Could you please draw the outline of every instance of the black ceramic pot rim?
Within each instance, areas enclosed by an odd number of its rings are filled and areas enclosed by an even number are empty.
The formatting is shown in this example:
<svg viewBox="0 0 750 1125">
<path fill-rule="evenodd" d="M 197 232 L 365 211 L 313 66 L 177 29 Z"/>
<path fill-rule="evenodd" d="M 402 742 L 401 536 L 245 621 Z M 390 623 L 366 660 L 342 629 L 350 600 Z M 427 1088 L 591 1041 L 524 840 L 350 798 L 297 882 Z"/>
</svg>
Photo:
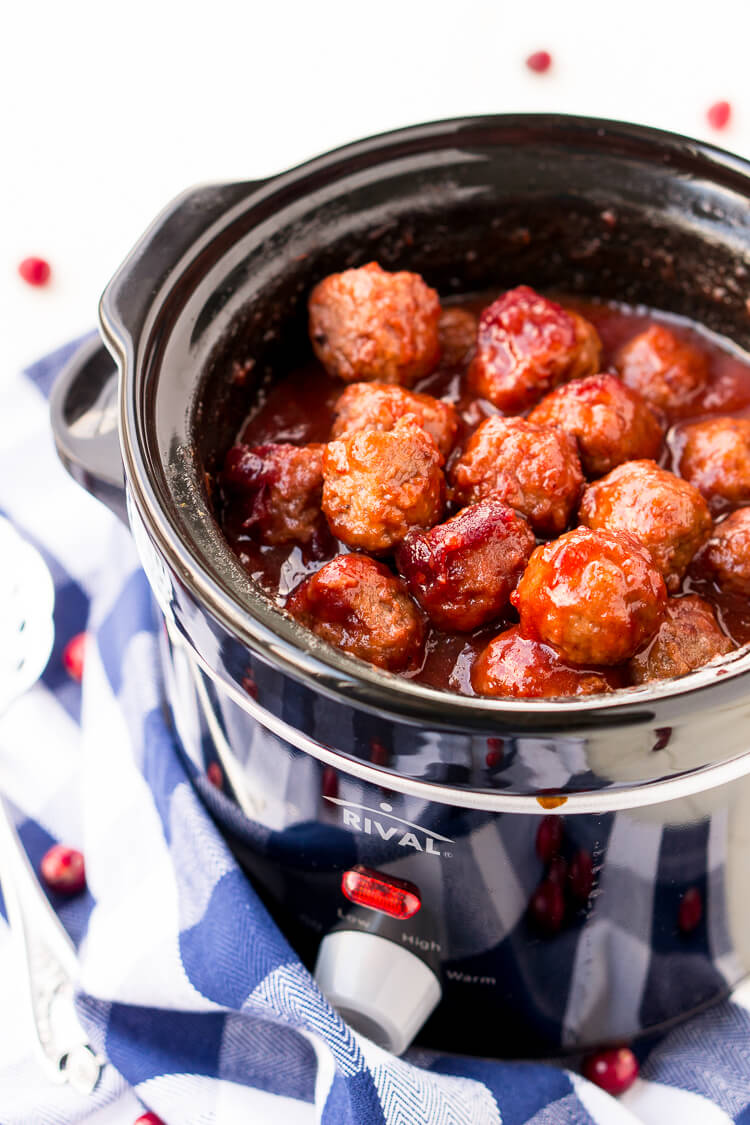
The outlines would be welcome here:
<svg viewBox="0 0 750 1125">
<path fill-rule="evenodd" d="M 280 614 L 262 593 L 250 590 L 242 603 L 232 596 L 220 577 L 201 562 L 189 542 L 162 507 L 152 481 L 138 408 L 139 363 L 143 355 L 142 341 L 124 326 L 118 310 L 118 297 L 130 283 L 131 264 L 156 250 L 154 234 L 194 199 L 196 193 L 189 191 L 169 205 L 135 248 L 104 294 L 99 308 L 103 332 L 121 365 L 120 408 L 120 439 L 128 485 L 139 514 L 160 555 L 196 600 L 235 638 L 265 660 L 319 691 L 370 711 L 437 728 L 492 731 L 504 726 L 583 729 L 643 721 L 657 700 L 683 701 L 700 709 L 740 693 L 728 691 L 730 683 L 750 672 L 750 645 L 738 650 L 720 664 L 706 666 L 677 680 L 620 690 L 611 695 L 557 700 L 499 700 L 458 695 L 434 689 L 372 667 L 326 644 L 292 619 Z M 309 181 L 320 182 L 376 156 L 384 165 L 397 149 L 419 151 L 461 147 L 462 135 L 483 130 L 580 134 L 603 146 L 645 144 L 653 149 L 655 160 L 701 160 L 707 177 L 720 170 L 750 196 L 750 162 L 705 143 L 647 127 L 599 119 L 559 115 L 512 115 L 458 119 L 414 126 L 347 145 L 258 184 L 234 184 L 210 190 L 227 192 L 229 201 L 221 214 L 172 261 L 158 263 L 150 305 L 139 329 L 141 336 L 158 331 L 159 307 L 180 276 L 195 268 L 201 255 L 214 238 L 226 243 L 234 222 L 252 206 L 278 195 L 280 208 Z"/>
</svg>

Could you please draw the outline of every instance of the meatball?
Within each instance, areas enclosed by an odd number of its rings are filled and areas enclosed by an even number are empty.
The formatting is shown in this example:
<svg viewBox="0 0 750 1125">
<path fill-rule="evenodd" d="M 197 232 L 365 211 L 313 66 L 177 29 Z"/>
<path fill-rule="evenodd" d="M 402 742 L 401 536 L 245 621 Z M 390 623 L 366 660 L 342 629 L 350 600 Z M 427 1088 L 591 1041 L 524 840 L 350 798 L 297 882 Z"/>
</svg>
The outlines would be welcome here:
<svg viewBox="0 0 750 1125">
<path fill-rule="evenodd" d="M 624 383 L 639 394 L 649 403 L 668 412 L 681 407 L 689 402 L 705 388 L 708 377 L 708 364 L 704 354 L 680 339 L 664 326 L 655 324 L 628 342 L 618 353 L 616 364 Z"/>
<path fill-rule="evenodd" d="M 518 608 L 523 634 L 554 646 L 566 661 L 581 665 L 614 665 L 631 657 L 654 635 L 662 617 L 667 597 L 664 581 L 646 549 L 625 533 L 593 530 L 581 526 L 534 551 L 524 574 L 510 601 Z"/>
<path fill-rule="evenodd" d="M 397 548 L 396 562 L 412 594 L 437 626 L 446 630 L 469 631 L 493 619 L 505 608 L 535 546 L 535 538 L 527 520 L 498 500 L 484 500 L 464 509 L 448 521 L 425 532 L 411 531 Z"/>
<path fill-rule="evenodd" d="M 372 429 L 360 431 L 348 439 L 332 442 L 326 447 L 323 459 L 323 485 L 322 508 L 332 533 L 351 547 L 376 552 L 386 551 L 402 540 L 411 527 L 427 528 L 439 521 L 444 507 L 445 483 L 441 467 L 443 459 L 434 441 L 422 428 L 413 415 L 405 415 L 388 432 Z"/>
<path fill-rule="evenodd" d="M 734 512 L 716 526 L 713 533 L 700 556 L 701 569 L 712 577 L 721 589 L 727 591 L 750 597 L 750 508 L 743 508 Z"/>
<path fill-rule="evenodd" d="M 647 403 L 612 374 L 599 374 L 572 382 L 552 392 L 529 414 L 529 421 L 558 427 L 577 439 L 582 464 L 587 475 L 595 477 L 603 475 L 622 462 L 637 458 L 656 458 L 660 452 L 663 435 L 663 427 Z"/>
<path fill-rule="evenodd" d="M 566 664 L 554 649 L 538 641 L 524 637 L 519 627 L 515 626 L 494 638 L 479 656 L 472 669 L 471 677 L 473 689 L 478 695 L 520 698 L 576 696 L 608 692 L 615 686 L 602 671 L 579 668 Z"/>
<path fill-rule="evenodd" d="M 505 293 L 481 313 L 477 337 L 477 350 L 468 372 L 468 382 L 473 390 L 505 412 L 521 412 L 562 381 L 598 371 L 601 347 L 595 328 L 577 314 L 566 312 L 561 306 L 543 297 L 527 286 L 521 286 Z"/>
<path fill-rule="evenodd" d="M 521 418 L 504 418 L 494 415 L 485 420 L 472 435 L 461 458 L 451 467 L 452 498 L 458 503 L 466 504 L 492 497 L 510 505 L 527 518 L 539 535 L 554 535 L 564 530 L 577 506 L 584 481 L 574 439 L 561 431 L 531 423 Z"/>
<path fill-rule="evenodd" d="M 269 443 L 252 447 L 240 444 L 228 450 L 220 480 L 230 507 L 237 510 L 244 529 L 257 533 L 264 544 L 274 545 L 292 542 L 309 543 L 320 528 L 323 479 L 322 465 L 325 447 L 322 443 L 299 446 Z"/>
<path fill-rule="evenodd" d="M 453 307 L 442 310 L 438 326 L 442 365 L 452 367 L 463 366 L 468 360 L 475 347 L 478 324 L 478 318 L 468 310 L 458 307 Z"/>
<path fill-rule="evenodd" d="M 309 330 L 314 352 L 330 375 L 339 377 L 347 382 L 369 380 L 409 385 L 435 368 L 440 356 L 438 333 L 440 306 L 438 294 L 417 274 L 404 271 L 393 273 L 386 272 L 374 261 L 362 267 L 327 276 L 313 290 L 309 299 Z"/>
<path fill-rule="evenodd" d="M 712 521 L 707 505 L 700 493 L 692 485 L 648 460 L 623 463 L 586 490 L 579 512 L 579 520 L 590 528 L 627 532 L 648 549 L 653 561 L 662 574 L 669 592 L 677 591 L 691 560 L 711 533 Z"/>
<path fill-rule="evenodd" d="M 704 665 L 716 657 L 728 653 L 734 649 L 733 643 L 720 629 L 711 605 L 696 595 L 669 599 L 663 621 L 649 646 L 630 660 L 629 669 L 633 682 L 637 684 L 680 676 Z"/>
<path fill-rule="evenodd" d="M 730 506 L 750 503 L 750 419 L 721 417 L 683 427 L 679 436 L 683 444 L 679 464 L 680 475 L 697 487 L 715 512 Z"/>
<path fill-rule="evenodd" d="M 326 641 L 383 669 L 400 671 L 417 666 L 424 636 L 421 616 L 402 582 L 381 563 L 362 555 L 351 554 L 338 556 L 302 582 L 292 593 L 286 605 L 288 612 Z"/>
<path fill-rule="evenodd" d="M 385 431 L 391 430 L 398 419 L 407 414 L 412 414 L 426 432 L 431 435 L 443 455 L 447 455 L 452 447 L 458 425 L 458 418 L 454 407 L 429 395 L 410 392 L 398 386 L 379 383 L 357 383 L 349 386 L 337 401 L 335 409 L 336 417 L 331 435 L 335 439 L 348 438 L 358 431 L 369 428 Z"/>
</svg>

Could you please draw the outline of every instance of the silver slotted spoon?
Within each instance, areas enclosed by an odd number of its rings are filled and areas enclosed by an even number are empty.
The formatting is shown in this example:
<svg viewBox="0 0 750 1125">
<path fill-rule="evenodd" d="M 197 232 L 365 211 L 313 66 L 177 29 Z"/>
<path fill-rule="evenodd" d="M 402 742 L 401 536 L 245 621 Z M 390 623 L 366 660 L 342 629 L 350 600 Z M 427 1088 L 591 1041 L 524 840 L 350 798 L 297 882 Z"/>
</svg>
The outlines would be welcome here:
<svg viewBox="0 0 750 1125">
<path fill-rule="evenodd" d="M 35 1044 L 41 1064 L 51 1080 L 68 1084 L 81 1093 L 94 1092 L 104 1062 L 91 1047 L 74 1011 L 73 983 L 77 975 L 77 954 L 74 946 L 57 917 L 39 883 L 18 836 L 7 800 L 0 790 L 0 882 L 16 954 L 25 971 Z M 44 670 L 52 648 L 54 589 L 50 573 L 39 553 L 20 536 L 6 519 L 0 519 L 0 715 L 34 684 Z"/>
</svg>

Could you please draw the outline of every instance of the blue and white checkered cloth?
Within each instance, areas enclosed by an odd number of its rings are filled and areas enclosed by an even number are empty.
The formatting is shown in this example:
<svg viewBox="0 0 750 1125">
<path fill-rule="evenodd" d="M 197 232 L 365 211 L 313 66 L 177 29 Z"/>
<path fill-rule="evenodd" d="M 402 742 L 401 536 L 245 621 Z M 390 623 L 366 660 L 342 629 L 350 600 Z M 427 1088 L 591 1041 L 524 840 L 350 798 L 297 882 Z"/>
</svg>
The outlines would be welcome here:
<svg viewBox="0 0 750 1125">
<path fill-rule="evenodd" d="M 193 791 L 163 718 L 155 629 L 148 589 L 126 530 L 69 479 L 56 460 L 48 425 L 46 397 L 54 376 L 71 353 L 69 347 L 5 384 L 0 397 L 4 425 L 0 441 L 0 508 L 42 553 L 53 575 L 56 591 L 54 652 L 40 681 L 0 719 L 0 786 L 19 810 L 21 836 L 34 864 L 55 839 L 80 847 L 85 852 L 89 890 L 81 898 L 54 904 L 80 951 L 79 1012 L 92 1043 L 109 1060 L 95 1094 L 86 1098 L 65 1087 L 47 1085 L 30 1052 L 22 987 L 4 922 L 0 918 L 0 1120 L 4 1125 L 131 1121 L 148 1108 L 170 1125 L 236 1122 L 341 1125 L 622 1125 L 680 1120 L 682 1125 L 750 1125 L 750 990 L 743 986 L 731 999 L 637 1049 L 642 1076 L 618 1102 L 563 1067 L 443 1056 L 418 1050 L 396 1059 L 349 1029 L 334 1013 L 266 911 Z M 86 628 L 90 634 L 82 691 L 64 672 L 60 655 L 68 639 Z"/>
</svg>

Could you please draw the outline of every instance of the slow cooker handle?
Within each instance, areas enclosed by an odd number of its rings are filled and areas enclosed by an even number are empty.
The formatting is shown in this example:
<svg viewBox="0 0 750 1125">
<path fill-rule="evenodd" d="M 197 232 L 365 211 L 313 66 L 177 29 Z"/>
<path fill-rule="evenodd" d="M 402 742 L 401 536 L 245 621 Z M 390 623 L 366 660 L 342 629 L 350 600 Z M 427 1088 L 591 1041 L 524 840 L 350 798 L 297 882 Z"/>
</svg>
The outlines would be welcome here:
<svg viewBox="0 0 750 1125">
<path fill-rule="evenodd" d="M 118 369 L 109 352 L 98 337 L 93 337 L 80 347 L 56 380 L 50 398 L 51 425 L 58 454 L 65 467 L 74 479 L 91 494 L 104 503 L 127 525 L 124 475 L 118 432 Z"/>
</svg>

